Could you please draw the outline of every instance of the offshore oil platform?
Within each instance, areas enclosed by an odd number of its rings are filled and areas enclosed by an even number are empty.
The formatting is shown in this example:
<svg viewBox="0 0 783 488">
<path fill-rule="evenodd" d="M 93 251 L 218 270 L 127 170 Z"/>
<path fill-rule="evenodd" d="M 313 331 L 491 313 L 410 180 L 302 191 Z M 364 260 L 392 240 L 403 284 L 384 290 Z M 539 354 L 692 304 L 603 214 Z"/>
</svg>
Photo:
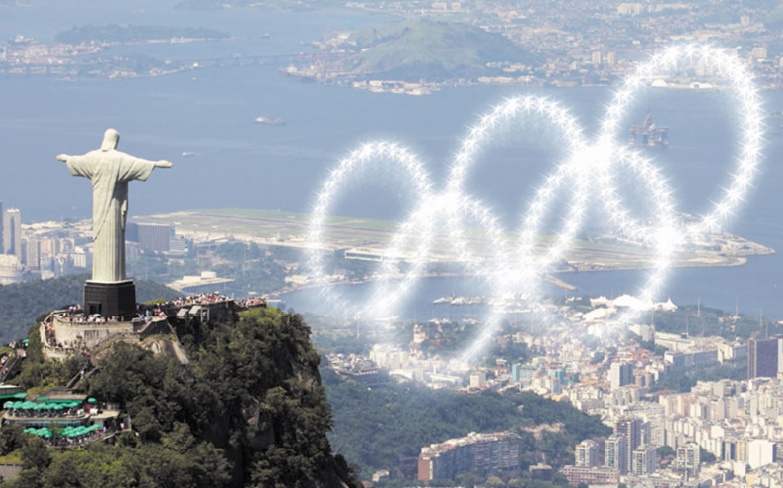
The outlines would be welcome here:
<svg viewBox="0 0 783 488">
<path fill-rule="evenodd" d="M 630 129 L 630 145 L 634 147 L 646 147 L 650 148 L 661 147 L 667 147 L 669 143 L 668 136 L 668 127 L 660 127 L 656 125 L 652 118 L 652 113 L 648 110 L 641 124 L 632 125 Z"/>
</svg>

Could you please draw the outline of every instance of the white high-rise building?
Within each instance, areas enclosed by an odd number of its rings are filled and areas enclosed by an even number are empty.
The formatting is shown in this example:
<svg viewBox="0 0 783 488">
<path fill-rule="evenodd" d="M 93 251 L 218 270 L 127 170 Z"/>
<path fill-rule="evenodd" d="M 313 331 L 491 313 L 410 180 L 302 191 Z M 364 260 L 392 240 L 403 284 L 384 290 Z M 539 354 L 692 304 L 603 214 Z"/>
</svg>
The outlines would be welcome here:
<svg viewBox="0 0 783 488">
<path fill-rule="evenodd" d="M 627 459 L 628 451 L 627 440 L 624 435 L 613 434 L 605 442 L 605 463 L 606 467 L 618 470 L 620 474 L 627 474 Z"/>
<path fill-rule="evenodd" d="M 655 472 L 657 449 L 655 446 L 647 445 L 641 445 L 632 451 L 631 474 L 635 476 L 641 476 L 654 473 Z"/>
<path fill-rule="evenodd" d="M 699 472 L 700 460 L 700 449 L 699 445 L 693 442 L 689 442 L 683 446 L 678 447 L 676 451 L 676 466 L 685 472 L 692 478 L 697 476 Z"/>
<path fill-rule="evenodd" d="M 632 472 L 633 454 L 634 450 L 643 443 L 642 436 L 643 422 L 640 418 L 624 417 L 616 421 L 614 429 L 615 434 L 621 435 L 625 436 L 627 443 L 626 468 L 626 472 Z"/>
<path fill-rule="evenodd" d="M 629 364 L 615 362 L 610 365 L 609 376 L 610 388 L 615 389 L 633 383 L 633 366 Z"/>
<path fill-rule="evenodd" d="M 19 209 L 13 208 L 8 208 L 3 211 L 3 253 L 16 256 L 21 262 L 22 258 L 22 243 L 21 220 L 21 214 Z"/>
<path fill-rule="evenodd" d="M 28 269 L 40 270 L 41 252 L 41 243 L 40 239 L 34 238 L 27 238 L 25 245 L 25 256 L 24 263 Z"/>
<path fill-rule="evenodd" d="M 598 466 L 598 461 L 599 455 L 597 442 L 590 440 L 585 440 L 576 446 L 575 455 L 575 465 L 578 467 L 593 467 Z"/>
<path fill-rule="evenodd" d="M 469 377 L 469 386 L 472 388 L 479 388 L 483 387 L 486 383 L 486 373 L 483 371 L 478 371 L 470 374 Z"/>
<path fill-rule="evenodd" d="M 22 267 L 18 257 L 11 255 L 4 255 L 0 254 L 0 285 L 4 285 L 22 282 Z"/>
<path fill-rule="evenodd" d="M 775 455 L 775 443 L 765 439 L 755 439 L 747 443 L 747 461 L 752 470 L 773 462 Z"/>
</svg>

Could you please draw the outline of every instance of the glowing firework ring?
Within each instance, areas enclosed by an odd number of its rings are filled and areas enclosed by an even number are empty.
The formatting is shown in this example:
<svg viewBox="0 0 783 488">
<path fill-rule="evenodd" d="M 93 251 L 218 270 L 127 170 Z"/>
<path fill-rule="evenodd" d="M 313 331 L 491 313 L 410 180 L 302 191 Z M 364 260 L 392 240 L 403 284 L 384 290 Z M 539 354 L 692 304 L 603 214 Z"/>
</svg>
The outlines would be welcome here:
<svg viewBox="0 0 783 488">
<path fill-rule="evenodd" d="M 604 120 L 599 144 L 609 147 L 621 131 L 620 123 L 626 107 L 633 99 L 633 94 L 650 84 L 651 80 L 659 77 L 659 73 L 671 71 L 682 61 L 695 62 L 714 67 L 722 77 L 728 80 L 741 106 L 740 112 L 742 131 L 740 145 L 742 152 L 738 158 L 731 183 L 726 187 L 720 200 L 715 203 L 711 211 L 697 223 L 690 226 L 688 230 L 691 235 L 707 233 L 717 227 L 727 225 L 742 204 L 756 174 L 762 147 L 762 110 L 758 92 L 750 76 L 737 56 L 726 51 L 707 46 L 684 45 L 667 48 L 639 66 L 631 77 L 626 80 L 623 86 L 615 95 Z M 614 219 L 624 214 L 620 211 L 623 207 L 612 184 L 611 169 L 606 165 L 598 165 L 599 175 L 598 182 L 602 184 L 601 192 L 605 194 L 604 202 L 609 215 Z M 634 227 L 634 222 L 615 221 L 619 227 Z"/>
<path fill-rule="evenodd" d="M 489 258 L 478 257 L 466 250 L 467 246 L 454 246 L 454 231 L 449 232 L 453 246 L 465 252 L 460 259 L 469 275 L 490 276 L 492 271 L 486 265 L 492 266 L 506 259 L 506 245 L 503 230 L 489 210 L 479 202 L 464 195 L 454 199 L 452 194 L 434 196 L 415 210 L 399 229 L 388 248 L 387 255 L 391 257 L 382 263 L 380 277 L 368 306 L 363 311 L 363 315 L 371 317 L 387 317 L 392 315 L 397 304 L 413 291 L 413 286 L 420 276 L 424 265 L 429 262 L 429 254 L 436 231 L 440 230 L 437 226 L 444 221 L 451 222 L 457 221 L 462 222 L 468 218 L 476 222 L 483 233 L 483 237 L 490 242 L 491 254 Z M 411 262 L 410 267 L 401 279 L 392 280 L 399 257 L 404 255 L 405 244 L 412 239 L 421 241 Z"/>
<path fill-rule="evenodd" d="M 408 177 L 415 194 L 420 198 L 420 204 L 430 198 L 432 190 L 428 174 L 416 156 L 406 149 L 388 142 L 373 142 L 364 144 L 344 158 L 330 174 L 316 200 L 309 228 L 308 240 L 310 247 L 308 266 L 315 274 L 314 279 L 316 284 L 322 286 L 330 284 L 324 269 L 324 256 L 326 247 L 323 243 L 323 229 L 331 207 L 336 195 L 343 187 L 348 177 L 360 168 L 381 162 L 389 162 L 402 170 L 400 174 Z M 329 298 L 335 310 L 345 313 L 352 310 L 356 313 L 361 313 L 354 307 L 350 307 L 331 292 Z M 329 290 L 328 286 L 323 290 Z"/>
<path fill-rule="evenodd" d="M 397 145 L 383 142 L 365 144 L 345 158 L 330 175 L 317 199 L 310 228 L 310 243 L 314 249 L 309 264 L 316 277 L 326 285 L 323 258 L 323 226 L 333 199 L 349 175 L 358 168 L 379 160 L 401 166 L 420 199 L 408 219 L 400 225 L 384 255 L 377 288 L 370 302 L 384 306 L 364 310 L 367 315 L 384 316 L 406 297 L 421 274 L 433 245 L 434 234 L 445 223 L 457 260 L 466 264 L 473 274 L 482 274 L 490 278 L 496 294 L 538 289 L 544 274 L 552 271 L 552 264 L 563 259 L 582 226 L 592 199 L 597 198 L 619 232 L 653 249 L 649 274 L 639 293 L 641 303 L 651 303 L 660 291 L 675 247 L 693 233 L 702 233 L 717 225 L 724 225 L 743 200 L 755 175 L 761 149 L 761 107 L 756 90 L 744 68 L 736 58 L 720 50 L 708 47 L 683 46 L 666 49 L 641 65 L 614 96 L 596 142 L 588 145 L 576 120 L 560 105 L 544 97 L 530 96 L 511 98 L 495 107 L 471 128 L 452 164 L 449 178 L 443 193 L 433 193 L 427 174 L 414 155 Z M 682 60 L 714 64 L 723 77 L 729 79 L 740 103 L 743 122 L 742 149 L 732 181 L 712 211 L 684 233 L 677 230 L 677 214 L 671 191 L 659 168 L 639 153 L 614 142 L 623 113 L 634 92 L 647 84 L 653 75 L 673 68 Z M 516 248 L 510 253 L 503 231 L 488 208 L 465 194 L 465 178 L 479 155 L 499 129 L 522 117 L 541 117 L 561 132 L 568 146 L 567 155 L 535 192 L 524 217 Z M 653 207 L 653 223 L 644 225 L 631 215 L 615 188 L 614 179 L 619 168 L 629 168 L 644 185 Z M 544 218 L 554 199 L 567 184 L 571 193 L 568 210 L 554 244 L 541 256 L 535 256 L 536 239 L 541 235 Z M 491 242 L 493 252 L 490 258 L 477 256 L 469 249 L 465 222 L 472 219 Z M 501 309 L 494 308 L 485 322 L 485 327 L 463 356 L 470 359 L 493 336 L 501 319 Z M 410 267 L 399 280 L 398 265 L 411 241 L 416 243 Z M 632 321 L 639 311 L 632 310 L 620 316 L 617 322 Z M 347 305 L 335 299 L 336 306 L 346 312 Z"/>
<path fill-rule="evenodd" d="M 560 259 L 562 250 L 572 242 L 584 214 L 588 196 L 586 165 L 574 159 L 585 154 L 586 142 L 579 125 L 574 117 L 564 108 L 557 103 L 544 97 L 525 96 L 507 99 L 481 118 L 478 124 L 469 129 L 468 134 L 455 158 L 447 185 L 447 192 L 453 196 L 464 193 L 464 182 L 471 167 L 475 162 L 478 155 L 498 129 L 519 118 L 534 116 L 543 119 L 560 131 L 568 147 L 569 161 L 558 166 L 557 171 L 547 179 L 536 195 L 529 208 L 520 237 L 520 244 L 513 263 L 499 261 L 497 273 L 504 275 L 503 282 L 536 282 L 540 276 L 539 270 L 543 272 L 556 260 Z M 538 229 L 542 226 L 544 212 L 555 194 L 554 189 L 562 184 L 566 178 L 573 179 L 576 190 L 573 194 L 570 213 L 558 237 L 557 243 L 544 258 L 535 258 L 534 253 L 535 241 L 539 234 Z M 458 256 L 466 256 L 466 251 L 460 248 L 465 241 L 461 233 L 465 229 L 460 220 L 454 218 L 450 223 Z"/>
</svg>

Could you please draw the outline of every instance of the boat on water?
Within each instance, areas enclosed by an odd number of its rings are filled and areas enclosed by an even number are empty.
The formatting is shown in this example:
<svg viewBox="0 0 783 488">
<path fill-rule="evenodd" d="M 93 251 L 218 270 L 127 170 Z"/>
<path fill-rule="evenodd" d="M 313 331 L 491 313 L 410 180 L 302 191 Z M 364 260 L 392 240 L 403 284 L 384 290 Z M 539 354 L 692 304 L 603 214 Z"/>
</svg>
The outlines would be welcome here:
<svg viewBox="0 0 783 488">
<path fill-rule="evenodd" d="M 255 119 L 255 123 L 263 125 L 284 126 L 285 122 L 282 118 L 276 117 L 278 118 L 272 118 L 265 116 L 260 116 Z"/>
</svg>

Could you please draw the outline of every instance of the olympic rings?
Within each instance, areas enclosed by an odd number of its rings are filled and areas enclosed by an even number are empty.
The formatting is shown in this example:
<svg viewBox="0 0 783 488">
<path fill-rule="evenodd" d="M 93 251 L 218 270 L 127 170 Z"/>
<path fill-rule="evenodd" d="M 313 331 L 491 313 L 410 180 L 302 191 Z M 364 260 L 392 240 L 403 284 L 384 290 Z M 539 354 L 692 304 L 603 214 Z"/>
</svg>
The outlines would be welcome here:
<svg viewBox="0 0 783 488">
<path fill-rule="evenodd" d="M 616 232 L 653 250 L 648 262 L 649 274 L 639 293 L 641 302 L 649 302 L 659 296 L 677 246 L 715 227 L 727 225 L 745 199 L 753 183 L 761 157 L 763 116 L 758 92 L 739 58 L 714 47 L 689 45 L 667 48 L 639 66 L 614 95 L 595 142 L 589 141 L 577 121 L 568 110 L 549 98 L 529 95 L 507 99 L 488 112 L 469 131 L 453 161 L 443 192 L 435 191 L 423 164 L 407 149 L 388 142 L 367 142 L 342 160 L 330 174 L 316 200 L 309 232 L 309 271 L 321 285 L 328 285 L 324 259 L 324 228 L 333 201 L 342 193 L 348 177 L 362 168 L 380 164 L 393 166 L 416 196 L 411 215 L 398 228 L 381 257 L 374 294 L 363 304 L 347 304 L 331 286 L 323 290 L 340 311 L 376 317 L 386 316 L 402 304 L 424 272 L 435 240 L 448 240 L 457 262 L 463 263 L 466 273 L 485 277 L 496 296 L 512 293 L 534 296 L 549 273 L 568 256 L 591 210 L 598 205 Z M 710 212 L 696 223 L 681 226 L 672 191 L 657 165 L 644 155 L 617 142 L 625 109 L 636 93 L 663 72 L 674 70 L 683 63 L 707 65 L 718 76 L 727 79 L 741 118 L 740 154 L 730 181 Z M 488 207 L 466 193 L 465 184 L 469 171 L 497 132 L 522 119 L 542 120 L 563 136 L 566 155 L 534 193 L 515 238 L 511 241 Z M 615 183 L 620 170 L 632 173 L 646 189 L 653 219 L 638 218 L 623 201 Z M 566 194 L 568 212 L 549 247 L 543 250 L 539 240 L 547 214 L 552 211 L 554 200 Z M 492 338 L 503 312 L 496 306 L 485 320 L 482 333 L 463 356 L 469 360 Z M 473 250 L 467 234 L 480 232 L 491 252 Z M 625 322 L 633 320 L 637 311 L 632 310 L 618 319 Z M 403 272 L 398 266 L 403 260 L 409 262 Z"/>
</svg>

